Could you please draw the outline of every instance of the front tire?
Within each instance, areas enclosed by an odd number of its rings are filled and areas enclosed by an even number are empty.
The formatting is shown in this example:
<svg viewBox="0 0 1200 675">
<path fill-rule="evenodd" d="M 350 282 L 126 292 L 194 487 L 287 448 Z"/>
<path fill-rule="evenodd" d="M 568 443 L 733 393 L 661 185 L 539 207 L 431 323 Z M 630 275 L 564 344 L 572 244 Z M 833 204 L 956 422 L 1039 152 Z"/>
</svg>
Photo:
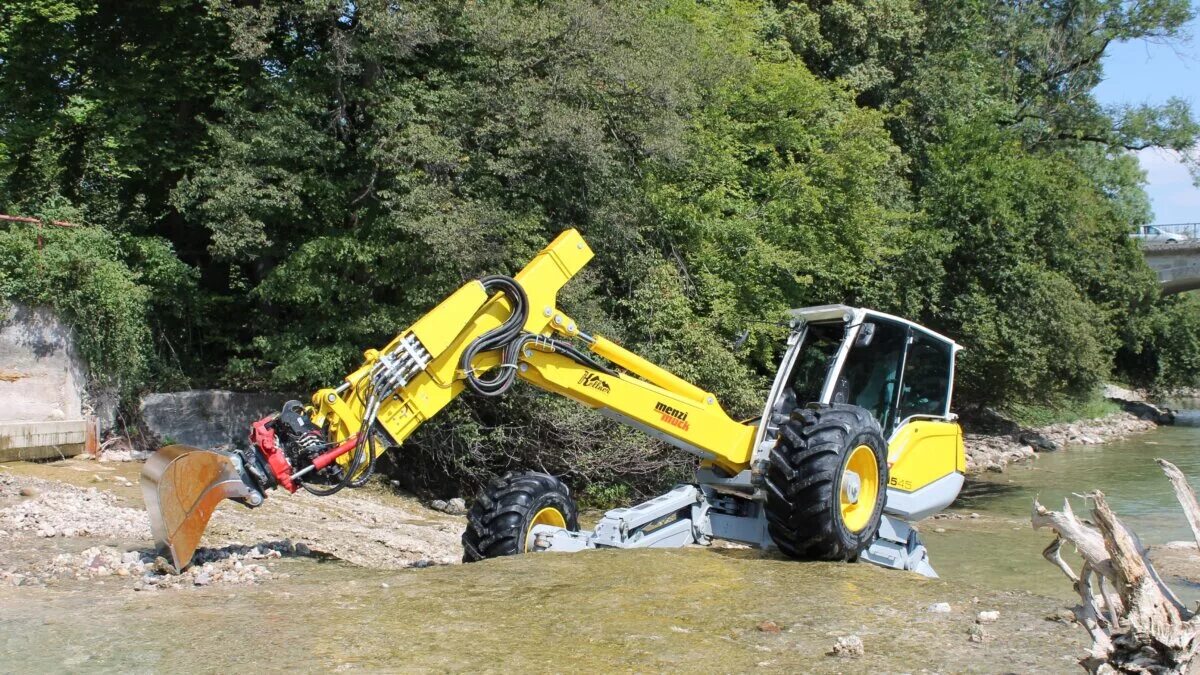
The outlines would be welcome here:
<svg viewBox="0 0 1200 675">
<path fill-rule="evenodd" d="M 789 419 L 780 429 L 776 446 L 771 452 L 766 478 L 768 531 L 777 547 L 789 557 L 814 560 L 854 560 L 875 538 L 882 516 L 887 484 L 887 445 L 877 422 L 866 409 L 846 404 L 815 404 L 793 410 Z"/>
<path fill-rule="evenodd" d="M 531 543 L 528 538 L 531 528 L 537 524 L 555 525 L 573 531 L 578 530 L 577 507 L 566 485 L 549 474 L 532 472 L 520 473 L 511 472 L 490 482 L 478 495 L 468 514 L 468 525 L 462 537 L 464 563 L 527 552 Z"/>
</svg>

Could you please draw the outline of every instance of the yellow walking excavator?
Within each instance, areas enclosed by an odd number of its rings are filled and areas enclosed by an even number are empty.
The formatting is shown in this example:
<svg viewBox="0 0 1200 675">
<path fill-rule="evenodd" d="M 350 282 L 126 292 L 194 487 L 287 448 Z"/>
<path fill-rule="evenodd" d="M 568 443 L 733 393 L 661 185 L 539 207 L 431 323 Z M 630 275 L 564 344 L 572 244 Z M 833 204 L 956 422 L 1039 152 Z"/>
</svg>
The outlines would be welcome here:
<svg viewBox="0 0 1200 675">
<path fill-rule="evenodd" d="M 180 570 L 188 565 L 214 509 L 226 497 L 255 508 L 272 488 L 326 495 L 364 484 L 382 451 L 397 446 L 466 389 L 483 396 L 501 396 L 518 379 L 569 398 L 700 458 L 694 482 L 635 506 L 610 510 L 591 531 L 579 531 L 576 505 L 564 483 L 543 473 L 511 473 L 488 484 L 472 505 L 463 539 L 465 561 L 536 551 L 577 551 L 590 548 L 674 547 L 720 539 L 779 550 L 793 558 L 866 561 L 936 577 L 912 523 L 945 508 L 956 498 L 964 479 L 962 433 L 950 410 L 956 343 L 912 322 L 870 310 L 830 305 L 795 310 L 782 361 L 759 419 L 744 424 L 730 418 L 711 394 L 598 335 L 590 334 L 557 307 L 556 294 L 594 255 L 578 232 L 568 229 L 514 277 L 491 276 L 465 284 L 384 347 L 366 351 L 364 364 L 337 387 L 317 391 L 308 406 L 295 401 L 251 426 L 248 446 L 229 452 L 170 446 L 155 452 L 142 471 L 142 484 L 155 541 Z"/>
</svg>

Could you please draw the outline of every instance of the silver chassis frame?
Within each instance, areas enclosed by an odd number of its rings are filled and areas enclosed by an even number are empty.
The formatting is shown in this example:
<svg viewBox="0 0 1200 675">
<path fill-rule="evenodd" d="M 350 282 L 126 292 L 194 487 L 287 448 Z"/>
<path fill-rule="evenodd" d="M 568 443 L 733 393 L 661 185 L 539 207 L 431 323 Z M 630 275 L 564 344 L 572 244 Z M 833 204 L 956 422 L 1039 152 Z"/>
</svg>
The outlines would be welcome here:
<svg viewBox="0 0 1200 675">
<path fill-rule="evenodd" d="M 762 502 L 738 495 L 733 488 L 750 487 L 750 471 L 712 483 L 686 484 L 677 486 L 669 492 L 631 507 L 609 510 L 591 532 L 570 530 L 548 525 L 535 525 L 530 532 L 532 551 L 572 552 L 602 548 L 676 548 L 694 544 L 707 546 L 715 538 L 764 549 L 776 548 L 769 534 Z M 876 539 L 861 556 L 862 560 L 893 569 L 914 571 L 932 579 L 937 577 L 916 529 L 900 519 L 884 514 Z M 711 472 L 700 470 L 697 478 L 708 477 Z"/>
</svg>

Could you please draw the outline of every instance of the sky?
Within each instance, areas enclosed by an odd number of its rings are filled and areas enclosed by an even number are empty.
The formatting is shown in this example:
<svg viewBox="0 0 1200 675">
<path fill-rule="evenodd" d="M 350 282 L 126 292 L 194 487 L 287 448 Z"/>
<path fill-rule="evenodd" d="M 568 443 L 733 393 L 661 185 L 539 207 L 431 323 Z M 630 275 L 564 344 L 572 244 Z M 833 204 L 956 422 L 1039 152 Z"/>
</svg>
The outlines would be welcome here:
<svg viewBox="0 0 1200 675">
<path fill-rule="evenodd" d="M 1110 47 L 1104 59 L 1105 81 L 1094 91 L 1100 102 L 1107 105 L 1120 104 L 1161 103 L 1174 96 L 1190 101 L 1194 115 L 1200 116 L 1200 17 L 1189 23 L 1190 40 L 1172 45 L 1161 45 L 1138 41 L 1122 43 Z M 1173 152 L 1149 148 L 1138 153 L 1141 166 L 1147 173 L 1147 189 L 1154 212 L 1153 222 L 1160 224 L 1189 223 L 1200 222 L 1200 188 L 1196 187 L 1188 170 Z"/>
</svg>

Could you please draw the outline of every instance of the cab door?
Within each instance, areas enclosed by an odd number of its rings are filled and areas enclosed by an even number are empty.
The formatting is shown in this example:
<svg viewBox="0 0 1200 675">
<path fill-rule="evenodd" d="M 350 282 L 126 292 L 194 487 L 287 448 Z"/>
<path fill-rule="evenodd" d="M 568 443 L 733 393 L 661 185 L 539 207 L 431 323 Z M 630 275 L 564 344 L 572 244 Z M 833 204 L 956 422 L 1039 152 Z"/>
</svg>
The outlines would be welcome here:
<svg viewBox="0 0 1200 675">
<path fill-rule="evenodd" d="M 901 374 L 896 414 L 897 423 L 889 439 L 889 484 L 886 510 L 909 520 L 918 520 L 943 509 L 953 502 L 962 486 L 965 462 L 961 429 L 949 411 L 953 377 L 954 346 L 914 328 L 910 335 Z"/>
</svg>

